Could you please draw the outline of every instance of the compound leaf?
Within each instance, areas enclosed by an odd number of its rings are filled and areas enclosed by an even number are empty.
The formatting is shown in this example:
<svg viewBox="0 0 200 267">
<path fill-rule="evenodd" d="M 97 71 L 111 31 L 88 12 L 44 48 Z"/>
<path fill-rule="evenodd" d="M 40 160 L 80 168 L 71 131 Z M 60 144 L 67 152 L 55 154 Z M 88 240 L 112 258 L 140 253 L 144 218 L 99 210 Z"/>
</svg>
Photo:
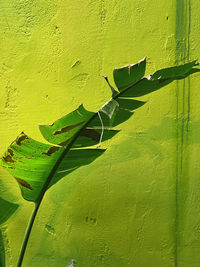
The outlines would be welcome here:
<svg viewBox="0 0 200 267">
<path fill-rule="evenodd" d="M 68 174 L 72 171 L 82 166 L 90 163 L 98 157 L 99 155 L 105 151 L 101 149 L 89 149 L 91 150 L 84 149 L 80 150 L 70 149 L 67 154 L 63 155 L 63 152 L 66 150 L 62 147 L 50 145 L 39 142 L 32 139 L 23 133 L 21 133 L 14 142 L 10 145 L 8 149 L 1 159 L 2 166 L 7 168 L 10 173 L 14 176 L 18 183 L 20 187 L 23 196 L 26 200 L 30 201 L 37 202 L 40 194 L 51 172 L 52 166 L 54 166 L 62 155 L 61 165 L 57 169 L 48 187 L 48 188 L 58 181 L 64 174 Z M 62 175 L 59 174 L 59 171 L 62 171 Z M 66 172 L 64 173 L 63 168 Z"/>
<path fill-rule="evenodd" d="M 146 67 L 146 57 L 140 61 L 136 64 L 132 64 L 119 68 L 115 68 L 113 72 L 113 77 L 116 85 L 119 91 L 121 91 L 133 85 L 137 82 L 144 76 Z"/>
<path fill-rule="evenodd" d="M 87 111 L 82 105 L 77 109 L 75 110 L 69 114 L 54 122 L 53 124 L 49 125 L 40 125 L 39 128 L 42 134 L 47 141 L 53 144 L 57 144 L 62 145 L 66 144 L 80 129 L 84 127 L 84 126 L 88 121 L 94 114 L 95 113 Z"/>
<path fill-rule="evenodd" d="M 176 80 L 184 79 L 185 78 L 192 74 L 200 71 L 200 70 L 196 68 L 192 68 L 196 65 L 195 64 L 196 61 L 193 61 L 193 62 L 178 66 L 169 68 L 166 68 L 158 71 L 143 78 L 135 84 L 131 86 L 121 93 L 120 97 L 138 97 L 143 96 L 159 89 L 167 85 Z"/>
<path fill-rule="evenodd" d="M 120 92 L 116 91 L 112 98 L 102 106 L 98 112 L 91 112 L 86 110 L 82 105 L 69 114 L 49 125 L 39 125 L 42 136 L 51 144 L 44 144 L 32 139 L 22 132 L 9 147 L 1 159 L 1 165 L 6 168 L 16 179 L 20 187 L 22 194 L 25 199 L 36 203 L 40 202 L 47 189 L 69 173 L 84 165 L 89 164 L 102 154 L 104 150 L 93 148 L 89 149 L 86 147 L 92 147 L 115 136 L 119 131 L 111 129 L 119 125 L 127 120 L 133 115 L 135 110 L 146 103 L 131 98 L 150 93 L 178 79 L 182 79 L 200 70 L 192 67 L 197 65 L 195 61 L 183 65 L 162 69 L 145 77 L 144 76 L 146 65 L 146 57 L 136 64 L 132 64 L 124 67 L 115 69 L 113 73 L 116 86 Z M 110 86 L 106 76 L 103 76 Z"/>
<path fill-rule="evenodd" d="M 32 139 L 22 132 L 9 147 L 0 160 L 0 164 L 7 169 L 16 179 L 21 189 L 22 195 L 25 199 L 36 203 L 35 210 L 31 219 L 20 255 L 17 267 L 21 265 L 33 223 L 39 207 L 45 193 L 48 189 L 61 179 L 78 168 L 92 162 L 97 158 L 104 153 L 105 149 L 99 149 L 100 144 L 116 135 L 119 131 L 111 129 L 119 125 L 129 119 L 134 113 L 134 111 L 146 103 L 131 98 L 145 95 L 159 89 L 175 80 L 183 79 L 194 73 L 199 72 L 200 70 L 194 67 L 198 65 L 195 61 L 183 65 L 162 69 L 154 73 L 144 77 L 146 65 L 146 57 L 136 64 L 132 64 L 124 67 L 115 69 L 113 73 L 115 83 L 117 87 L 118 91 L 113 88 L 108 81 L 107 77 L 103 75 L 112 91 L 112 98 L 102 106 L 98 112 L 91 112 L 86 110 L 82 105 L 76 110 L 56 121 L 50 125 L 39 125 L 42 136 L 51 144 L 44 144 Z M 15 206 L 10 207 L 7 202 L 2 202 L 4 207 L 8 207 L 5 212 L 0 221 L 4 222 L 16 208 Z M 96 145 L 98 147 L 91 147 Z"/>
</svg>

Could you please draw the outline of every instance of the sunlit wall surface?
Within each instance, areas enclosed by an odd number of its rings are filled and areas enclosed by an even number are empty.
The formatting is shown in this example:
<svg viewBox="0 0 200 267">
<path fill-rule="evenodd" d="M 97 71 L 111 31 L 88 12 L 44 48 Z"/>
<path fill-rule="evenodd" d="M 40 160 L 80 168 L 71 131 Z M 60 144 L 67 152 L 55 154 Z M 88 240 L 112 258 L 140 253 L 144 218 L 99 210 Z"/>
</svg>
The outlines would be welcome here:
<svg viewBox="0 0 200 267">
<path fill-rule="evenodd" d="M 81 168 L 59 182 L 47 192 L 34 226 L 22 267 L 65 266 L 72 259 L 76 259 L 78 267 L 104 266 L 115 267 L 121 266 L 140 267 L 198 267 L 200 263 L 200 171 L 199 163 L 200 143 L 200 81 L 198 73 L 183 81 L 175 82 L 152 94 L 139 98 L 147 103 L 135 112 L 131 119 L 120 126 L 121 132 L 109 142 L 106 153 L 90 165 Z M 34 1 L 30 0 L 0 1 L 0 154 L 4 152 L 13 139 L 22 131 L 33 138 L 45 142 L 38 131 L 38 124 L 48 124 L 73 110 L 83 103 L 87 109 L 95 111 L 110 98 L 110 90 L 99 74 L 107 75 L 113 85 L 112 72 L 114 68 L 136 62 L 147 55 L 147 74 L 162 68 L 200 58 L 200 47 L 199 42 L 200 24 L 199 20 L 200 2 L 192 0 L 149 1 L 145 0 L 84 0 L 80 1 L 58 0 Z M 14 217 L 2 229 L 6 251 L 6 262 L 9 267 L 15 267 L 24 234 L 33 206 L 22 198 L 16 181 L 6 171 L 0 169 L 0 194 L 5 199 L 20 204 L 20 208 Z"/>
</svg>

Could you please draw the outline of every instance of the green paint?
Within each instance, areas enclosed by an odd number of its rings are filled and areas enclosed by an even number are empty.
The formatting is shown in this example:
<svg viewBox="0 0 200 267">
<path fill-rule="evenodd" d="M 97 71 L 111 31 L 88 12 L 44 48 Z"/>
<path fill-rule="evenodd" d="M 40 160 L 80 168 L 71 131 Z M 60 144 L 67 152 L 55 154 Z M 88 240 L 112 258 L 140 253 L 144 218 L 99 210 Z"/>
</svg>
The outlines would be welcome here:
<svg viewBox="0 0 200 267">
<path fill-rule="evenodd" d="M 5 243 L 4 245 L 5 237 L 4 239 L 5 235 L 3 233 L 2 225 L 6 223 L 11 216 L 15 213 L 18 208 L 18 206 L 17 204 L 11 203 L 6 200 L 5 200 L 0 197 L 0 212 L 1 210 L 0 217 L 0 266 L 2 267 L 6 267 L 5 252 Z"/>
<path fill-rule="evenodd" d="M 83 1 L 60 0 L 50 1 L 22 1 L 14 3 L 9 0 L 0 3 L 0 27 L 1 41 L 0 74 L 1 98 L 0 105 L 1 145 L 0 149 L 1 155 L 17 135 L 22 130 L 35 139 L 43 142 L 36 125 L 52 122 L 68 113 L 83 103 L 88 110 L 98 110 L 110 95 L 105 83 L 99 74 L 112 76 L 111 70 L 116 66 L 126 65 L 148 55 L 147 73 L 151 73 L 158 69 L 174 65 L 174 57 L 177 45 L 175 41 L 176 7 L 175 1 L 150 1 L 133 0 L 116 1 L 112 0 L 98 1 L 89 0 Z M 176 104 L 175 85 L 171 84 L 150 96 L 144 96 L 138 99 L 147 103 L 136 112 L 131 119 L 123 124 L 123 130 L 112 141 L 108 141 L 109 150 L 90 169 L 86 166 L 64 179 L 57 183 L 54 190 L 50 189 L 46 196 L 31 236 L 31 244 L 28 248 L 23 267 L 48 266 L 64 266 L 75 258 L 77 262 L 76 267 L 101 266 L 117 266 L 174 267 L 174 226 L 175 204 L 174 195 L 176 160 L 176 121 Z M 188 192 L 183 192 L 187 197 L 183 222 L 185 229 L 181 241 L 182 246 L 179 250 L 179 266 L 199 266 L 200 245 L 199 224 L 199 155 L 200 151 L 199 142 L 199 78 L 197 73 L 190 79 L 190 118 L 187 150 L 183 149 L 184 153 L 188 155 L 182 165 L 188 167 Z M 14 183 L 11 176 L 0 170 L 1 180 L 10 190 L 21 206 L 19 211 L 8 224 L 7 234 L 9 241 L 9 252 L 6 256 L 6 261 L 11 266 L 15 266 L 24 234 L 33 207 L 32 203 L 27 203 L 21 198 L 17 183 Z M 200 56 L 199 35 L 200 30 L 199 17 L 200 5 L 198 1 L 191 0 L 190 59 L 196 59 Z M 186 91 L 185 96 L 185 126 L 187 123 L 188 103 Z M 53 235 L 46 230 L 46 225 L 50 225 L 55 231 Z M 181 85 L 179 97 L 182 108 Z M 1 194 L 7 195 L 6 191 L 1 189 Z M 170 118 L 165 124 L 165 118 Z"/>
<path fill-rule="evenodd" d="M 82 105 L 74 111 L 57 120 L 53 124 L 47 125 L 40 125 L 40 130 L 45 139 L 49 142 L 60 146 L 47 145 L 36 141 L 30 138 L 22 132 L 11 144 L 3 155 L 0 162 L 3 167 L 7 168 L 17 181 L 19 185 L 24 199 L 35 203 L 35 207 L 32 214 L 27 228 L 17 264 L 18 267 L 22 265 L 27 246 L 29 245 L 30 236 L 40 207 L 42 203 L 47 190 L 61 179 L 66 176 L 71 172 L 76 170 L 81 166 L 89 164 L 106 151 L 98 148 L 103 141 L 104 130 L 108 133 L 109 129 L 119 125 L 128 119 L 134 114 L 131 111 L 138 107 L 136 100 L 127 99 L 127 93 L 130 98 L 140 89 L 144 95 L 159 89 L 175 80 L 181 80 L 198 71 L 195 67 L 195 61 L 182 65 L 159 70 L 152 74 L 144 77 L 146 66 L 146 58 L 136 64 L 129 65 L 118 69 L 114 69 L 113 73 L 115 82 L 119 90 L 112 88 L 108 81 L 107 77 L 104 77 L 112 91 L 112 98 L 108 101 L 96 113 L 87 111 Z M 83 136 L 94 141 L 97 148 L 87 149 L 88 143 Z M 81 139 L 79 149 L 73 148 L 79 139 Z M 107 139 L 113 137 L 113 134 L 105 136 Z M 3 213 L 6 205 L 6 201 L 2 209 Z M 147 86 L 142 85 L 144 80 Z M 96 130 L 101 130 L 101 135 L 98 131 Z M 49 227 L 46 228 L 49 233 Z"/>
<path fill-rule="evenodd" d="M 177 108 L 176 112 L 177 124 L 177 162 L 176 181 L 175 200 L 176 204 L 175 219 L 175 266 L 179 266 L 183 260 L 180 252 L 182 248 L 183 244 L 183 238 L 185 230 L 185 223 L 184 223 L 186 219 L 185 215 L 186 209 L 185 210 L 187 195 L 189 192 L 189 185 L 188 180 L 189 178 L 188 173 L 189 166 L 187 160 L 184 159 L 187 158 L 188 148 L 188 134 L 190 127 L 190 78 L 181 82 L 177 82 Z M 176 40 L 176 44 L 175 59 L 176 63 L 181 62 L 186 62 L 190 57 L 190 42 L 191 20 L 191 0 L 176 0 L 176 32 L 175 36 Z"/>
<path fill-rule="evenodd" d="M 4 241 L 2 231 L 0 228 L 0 263 L 1 265 L 0 266 L 5 267 L 6 266 L 5 263 L 5 254 Z"/>
</svg>

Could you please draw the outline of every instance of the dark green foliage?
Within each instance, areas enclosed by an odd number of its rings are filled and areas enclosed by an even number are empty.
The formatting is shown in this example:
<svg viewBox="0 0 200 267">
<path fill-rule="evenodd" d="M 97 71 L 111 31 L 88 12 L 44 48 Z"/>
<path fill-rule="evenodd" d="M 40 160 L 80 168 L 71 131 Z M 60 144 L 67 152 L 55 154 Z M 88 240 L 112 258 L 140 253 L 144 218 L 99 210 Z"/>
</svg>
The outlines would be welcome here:
<svg viewBox="0 0 200 267">
<path fill-rule="evenodd" d="M 39 125 L 42 135 L 50 144 L 44 144 L 32 139 L 22 132 L 9 147 L 1 159 L 0 163 L 4 167 L 15 177 L 21 189 L 23 197 L 27 200 L 35 202 L 36 206 L 27 231 L 17 267 L 21 265 L 32 227 L 38 210 L 44 195 L 48 188 L 73 171 L 82 166 L 90 163 L 103 154 L 105 150 L 99 148 L 100 144 L 116 135 L 119 131 L 111 129 L 119 125 L 127 120 L 133 115 L 135 110 L 146 104 L 144 102 L 133 99 L 133 97 L 143 96 L 159 89 L 175 80 L 183 79 L 191 74 L 200 71 L 194 66 L 198 65 L 195 61 L 182 65 L 174 67 L 162 69 L 154 73 L 144 77 L 146 66 L 146 57 L 136 64 L 128 65 L 124 67 L 114 69 L 113 74 L 114 80 L 117 88 L 115 90 L 109 83 L 107 77 L 103 76 L 106 80 L 112 91 L 112 98 L 104 104 L 98 112 L 91 112 L 86 110 L 82 105 L 74 111 L 50 125 Z M 2 204 L 0 199 L 0 207 L 1 215 L 4 208 L 6 209 L 7 202 Z M 10 216 L 9 207 L 7 212 L 0 220 L 5 220 Z M 17 208 L 13 205 L 12 212 Z M 5 257 L 1 256 L 3 263 Z"/>
<path fill-rule="evenodd" d="M 64 176 L 83 165 L 90 163 L 105 151 L 97 148 L 93 148 L 89 150 L 86 147 L 98 145 L 100 143 L 113 137 L 118 131 L 111 129 L 129 119 L 134 113 L 134 111 L 146 103 L 132 98 L 142 96 L 159 89 L 175 80 L 182 79 L 200 70 L 194 68 L 197 61 L 174 67 L 162 69 L 154 73 L 144 77 L 146 66 L 146 57 L 138 63 L 125 66 L 121 68 L 115 68 L 113 72 L 114 79 L 117 89 L 115 89 L 109 84 L 114 93 L 112 98 L 96 113 L 88 111 L 81 105 L 74 111 L 50 125 L 39 125 L 40 130 L 45 139 L 51 144 L 44 144 L 34 140 L 23 133 L 22 132 L 10 146 L 1 159 L 1 163 L 15 178 L 18 182 L 22 192 L 23 197 L 27 200 L 35 202 L 40 201 L 41 196 L 47 189 Z M 60 172 L 61 165 L 63 170 Z M 82 150 L 73 150 L 76 148 Z"/>
</svg>

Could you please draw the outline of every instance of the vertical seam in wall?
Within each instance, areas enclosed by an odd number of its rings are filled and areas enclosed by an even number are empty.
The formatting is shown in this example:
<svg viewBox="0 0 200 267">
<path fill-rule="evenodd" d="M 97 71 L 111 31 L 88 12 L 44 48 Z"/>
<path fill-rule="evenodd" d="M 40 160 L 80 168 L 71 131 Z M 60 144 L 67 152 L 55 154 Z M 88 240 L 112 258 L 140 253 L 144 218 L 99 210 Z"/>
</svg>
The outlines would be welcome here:
<svg viewBox="0 0 200 267">
<path fill-rule="evenodd" d="M 182 195 L 181 189 L 183 181 L 183 160 L 185 140 L 187 136 L 185 134 L 185 129 L 187 130 L 186 134 L 189 130 L 190 112 L 190 78 L 188 78 L 182 82 L 177 81 L 176 92 L 176 122 L 177 126 L 176 130 L 177 132 L 176 139 L 176 170 L 175 193 L 175 211 L 174 234 L 174 266 L 178 267 L 179 261 L 178 255 L 180 242 L 180 230 L 179 223 L 181 214 L 180 203 Z M 176 43 L 175 60 L 176 64 L 184 63 L 189 61 L 190 49 L 190 39 L 191 17 L 191 0 L 176 0 L 176 20 L 175 39 Z M 185 118 L 187 115 L 187 119 Z"/>
<path fill-rule="evenodd" d="M 177 117 L 178 111 L 178 102 L 179 96 L 178 87 L 178 83 L 177 81 L 177 86 L 176 95 L 177 99 L 176 106 L 176 120 L 177 130 L 176 128 L 177 133 L 176 137 L 177 141 L 176 146 L 176 172 L 175 189 L 175 214 L 174 231 L 174 262 L 174 266 L 177 267 L 177 248 L 178 236 L 177 238 L 178 232 L 178 207 L 177 209 L 178 201 L 178 150 L 178 136 L 179 138 L 178 131 L 178 115 Z"/>
<path fill-rule="evenodd" d="M 188 0 L 188 25 L 187 42 L 187 61 L 189 61 L 190 53 L 190 41 L 191 25 L 191 0 Z M 187 100 L 188 108 L 187 125 L 187 131 L 189 131 L 190 114 L 190 77 L 186 78 L 188 79 L 188 98 Z"/>
</svg>

